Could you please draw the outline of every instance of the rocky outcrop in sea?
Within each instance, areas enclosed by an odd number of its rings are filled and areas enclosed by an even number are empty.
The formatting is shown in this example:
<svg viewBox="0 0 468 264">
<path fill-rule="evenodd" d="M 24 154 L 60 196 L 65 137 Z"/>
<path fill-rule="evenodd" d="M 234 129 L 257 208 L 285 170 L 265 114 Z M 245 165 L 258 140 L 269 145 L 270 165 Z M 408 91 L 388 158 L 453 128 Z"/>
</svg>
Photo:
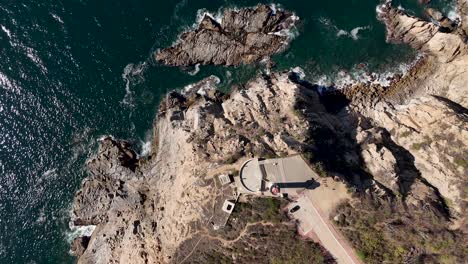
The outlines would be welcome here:
<svg viewBox="0 0 468 264">
<path fill-rule="evenodd" d="M 178 41 L 171 47 L 160 50 L 155 53 L 155 60 L 164 64 L 172 66 L 188 66 L 198 64 L 229 65 L 228 66 L 257 62 L 285 49 L 291 40 L 292 36 L 291 31 L 299 19 L 290 11 L 272 9 L 269 5 L 259 5 L 252 8 L 243 8 L 238 10 L 232 9 L 225 9 L 222 16 L 221 21 L 216 21 L 214 17 L 209 14 L 205 13 L 197 28 L 180 35 Z"/>
</svg>

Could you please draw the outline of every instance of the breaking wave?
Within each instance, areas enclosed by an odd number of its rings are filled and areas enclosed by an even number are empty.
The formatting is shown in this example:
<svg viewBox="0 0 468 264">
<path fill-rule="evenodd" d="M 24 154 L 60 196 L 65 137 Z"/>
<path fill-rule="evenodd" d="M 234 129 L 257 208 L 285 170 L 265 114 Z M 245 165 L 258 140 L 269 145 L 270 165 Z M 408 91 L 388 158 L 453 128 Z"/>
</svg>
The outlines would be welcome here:
<svg viewBox="0 0 468 264">
<path fill-rule="evenodd" d="M 417 64 L 417 62 L 423 57 L 420 55 L 418 55 L 415 60 L 409 63 L 402 63 L 396 66 L 391 68 L 384 72 L 372 72 L 367 70 L 367 65 L 362 63 L 354 66 L 350 71 L 342 70 L 333 75 L 321 75 L 313 77 L 312 83 L 316 84 L 321 87 L 332 87 L 340 89 L 354 85 L 359 83 L 368 84 L 373 84 L 380 85 L 384 87 L 391 86 L 392 82 L 397 75 L 402 76 L 408 73 L 411 68 Z"/>
<path fill-rule="evenodd" d="M 96 227 L 95 225 L 81 226 L 75 226 L 72 221 L 70 221 L 69 226 L 69 231 L 65 234 L 67 243 L 70 243 L 75 239 L 79 237 L 87 236 L 91 236 L 94 231 Z"/>
</svg>

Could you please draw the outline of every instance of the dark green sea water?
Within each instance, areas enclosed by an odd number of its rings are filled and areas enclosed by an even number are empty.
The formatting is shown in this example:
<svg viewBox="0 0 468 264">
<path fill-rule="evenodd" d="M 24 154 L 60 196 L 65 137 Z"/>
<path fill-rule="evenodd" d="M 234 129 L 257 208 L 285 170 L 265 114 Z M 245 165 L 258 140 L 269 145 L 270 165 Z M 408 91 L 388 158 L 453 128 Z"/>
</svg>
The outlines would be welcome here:
<svg viewBox="0 0 468 264">
<path fill-rule="evenodd" d="M 180 69 L 156 65 L 150 58 L 151 52 L 174 42 L 178 34 L 195 23 L 197 11 L 204 8 L 214 13 L 221 7 L 236 7 L 251 6 L 260 1 L 180 0 L 176 1 L 134 0 L 88 0 L 0 0 L 0 263 L 69 263 L 74 261 L 69 254 L 69 240 L 72 233 L 68 225 L 73 194 L 86 174 L 83 170 L 84 161 L 96 148 L 97 138 L 108 134 L 133 140 L 140 148 L 149 138 L 151 126 L 160 97 L 169 90 L 178 89 L 212 74 L 221 78 L 221 89 L 228 89 L 231 84 L 242 82 L 256 75 L 259 69 L 255 66 L 244 66 L 236 68 L 216 67 L 202 67 L 199 73 L 193 76 Z M 377 0 L 338 0 L 316 1 L 283 0 L 274 2 L 297 13 L 301 19 L 297 29 L 298 34 L 287 51 L 273 57 L 278 63 L 278 70 L 301 66 L 308 80 L 315 81 L 327 77 L 330 82 L 340 70 L 353 71 L 362 62 L 367 70 L 380 73 L 399 69 L 402 64 L 413 60 L 416 54 L 405 46 L 385 44 L 384 26 L 376 19 Z M 415 14 L 422 14 L 416 0 L 400 0 L 401 5 Z M 449 11 L 453 5 L 451 0 L 432 0 L 433 4 Z M 356 27 L 364 27 L 354 38 L 351 33 Z"/>
</svg>

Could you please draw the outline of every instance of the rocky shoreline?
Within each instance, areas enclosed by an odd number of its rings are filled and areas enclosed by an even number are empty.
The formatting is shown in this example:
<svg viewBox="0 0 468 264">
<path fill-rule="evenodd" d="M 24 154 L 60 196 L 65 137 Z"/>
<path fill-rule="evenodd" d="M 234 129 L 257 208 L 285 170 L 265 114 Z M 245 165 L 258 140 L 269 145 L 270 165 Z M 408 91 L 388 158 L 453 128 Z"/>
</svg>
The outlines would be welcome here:
<svg viewBox="0 0 468 264">
<path fill-rule="evenodd" d="M 407 75 L 393 81 L 389 87 L 361 84 L 343 90 L 324 92 L 316 85 L 308 83 L 291 71 L 260 76 L 226 95 L 216 89 L 216 81 L 212 78 L 201 81 L 182 93 L 170 92 L 161 102 L 154 125 L 153 150 L 149 157 L 139 158 L 128 143 L 109 137 L 101 139 L 98 153 L 87 164 L 90 175 L 75 196 L 73 209 L 75 225 L 95 225 L 96 229 L 90 238 L 79 238 L 72 244 L 79 263 L 202 263 L 214 255 L 219 260 L 260 261 L 240 249 L 246 247 L 256 254 L 255 247 L 276 238 L 267 229 L 275 228 L 284 234 L 295 233 L 290 222 L 280 214 L 262 218 L 262 206 L 254 210 L 258 214 L 256 222 L 231 223 L 232 230 L 208 231 L 217 189 L 215 172 L 233 173 L 248 158 L 302 154 L 316 171 L 346 184 L 353 194 L 353 198 L 339 206 L 331 216 L 338 227 L 368 263 L 421 261 L 431 263 L 449 257 L 456 263 L 465 258 L 467 253 L 458 247 L 466 244 L 467 167 L 466 152 L 468 148 L 468 87 L 468 52 L 466 31 L 467 1 L 459 0 L 461 20 L 455 29 L 447 31 L 440 25 L 411 16 L 392 6 L 390 1 L 379 7 L 379 16 L 386 25 L 388 40 L 407 43 L 425 55 Z M 288 28 L 295 23 L 290 12 L 280 11 L 273 15 L 270 7 L 260 5 L 253 9 L 225 12 L 222 24 L 206 15 L 195 32 L 186 32 L 175 46 L 158 52 L 156 59 L 168 65 L 191 65 L 198 64 L 235 65 L 255 62 L 284 48 L 285 37 L 269 33 Z M 257 49 L 245 42 L 239 48 L 206 56 L 207 41 L 230 37 L 237 29 L 243 39 L 245 32 L 252 32 L 261 45 L 272 43 L 269 49 Z M 328 263 L 333 262 L 322 248 L 312 243 L 300 246 L 307 252 L 314 252 L 314 257 Z M 249 230 L 262 236 L 240 236 Z M 278 249 L 268 253 L 279 258 L 282 250 Z M 302 244 L 300 237 L 290 237 L 294 243 Z M 196 251 L 190 249 L 203 242 L 203 248 Z M 256 21 L 263 25 L 262 29 L 247 21 Z M 246 19 L 236 23 L 238 15 Z M 278 203 L 272 211 L 280 212 Z M 222 44 L 215 49 L 226 51 Z M 429 245 L 422 240 L 433 241 Z M 436 244 L 449 241 L 443 246 Z"/>
</svg>

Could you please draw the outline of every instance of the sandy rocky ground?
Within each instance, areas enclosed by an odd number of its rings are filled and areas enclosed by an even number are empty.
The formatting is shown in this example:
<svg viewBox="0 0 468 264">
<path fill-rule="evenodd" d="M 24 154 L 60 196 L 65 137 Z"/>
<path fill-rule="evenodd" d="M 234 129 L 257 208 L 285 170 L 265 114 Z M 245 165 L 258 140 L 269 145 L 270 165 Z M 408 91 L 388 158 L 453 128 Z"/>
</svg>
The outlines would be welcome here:
<svg viewBox="0 0 468 264">
<path fill-rule="evenodd" d="M 76 194 L 73 208 L 75 225 L 96 225 L 92 236 L 75 239 L 72 247 L 80 263 L 180 263 L 180 246 L 206 230 L 205 240 L 217 240 L 220 249 L 231 247 L 236 243 L 254 243 L 255 238 L 249 238 L 248 226 L 240 234 L 248 239 L 229 240 L 206 231 L 213 211 L 213 201 L 216 190 L 213 172 L 231 171 L 244 160 L 251 157 L 281 156 L 303 152 L 313 167 L 336 180 L 347 185 L 350 192 L 366 193 L 376 197 L 402 197 L 407 207 L 438 206 L 450 217 L 450 228 L 466 232 L 465 216 L 467 183 L 468 115 L 467 109 L 468 58 L 466 42 L 468 22 L 468 1 L 459 0 L 461 25 L 453 26 L 443 18 L 430 23 L 408 15 L 387 3 L 379 7 L 379 16 L 387 27 L 387 40 L 407 43 L 425 55 L 406 76 L 395 78 L 390 88 L 367 84 L 358 84 L 339 91 L 319 93 L 315 85 L 303 81 L 292 72 L 273 73 L 259 77 L 224 94 L 216 89 L 217 78 L 211 77 L 193 85 L 186 91 L 169 93 L 161 103 L 154 123 L 153 150 L 149 157 L 139 158 L 127 142 L 109 137 L 102 140 L 97 154 L 86 163 L 90 173 Z M 238 11 L 244 20 L 263 21 L 261 29 L 254 23 L 240 22 L 233 11 L 225 11 L 226 19 L 221 24 L 210 18 L 203 19 L 198 29 L 183 34 L 177 45 L 155 55 L 158 60 L 169 65 L 218 64 L 233 65 L 258 61 L 273 53 L 284 49 L 287 39 L 279 34 L 267 34 L 292 25 L 292 14 L 282 10 L 273 21 L 269 21 L 272 9 L 261 5 L 257 8 Z M 240 49 L 221 49 L 209 58 L 197 46 L 202 34 L 211 34 L 212 38 L 230 38 Z M 284 43 L 262 53 L 251 47 L 251 36 L 273 43 Z M 259 222 L 257 228 L 264 229 L 279 223 Z M 232 40 L 232 31 L 242 37 Z M 287 230 L 292 223 L 280 224 Z M 236 61 L 228 61 L 234 53 Z M 246 23 L 255 29 L 245 28 Z M 334 212 L 328 206 L 326 212 Z"/>
</svg>

